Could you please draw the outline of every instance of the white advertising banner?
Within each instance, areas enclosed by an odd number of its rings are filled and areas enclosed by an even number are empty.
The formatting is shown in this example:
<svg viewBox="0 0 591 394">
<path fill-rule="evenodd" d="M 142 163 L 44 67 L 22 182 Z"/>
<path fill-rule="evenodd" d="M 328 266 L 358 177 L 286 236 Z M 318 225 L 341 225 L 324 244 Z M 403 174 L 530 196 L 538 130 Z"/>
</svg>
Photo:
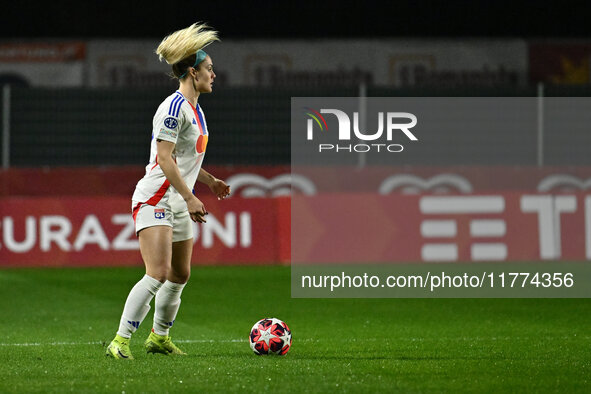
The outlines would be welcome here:
<svg viewBox="0 0 591 394">
<path fill-rule="evenodd" d="M 361 82 L 381 86 L 404 87 L 429 86 L 433 87 L 490 86 L 519 86 L 526 83 L 527 69 L 527 46 L 524 40 L 288 40 L 279 41 L 259 40 L 225 40 L 207 47 L 207 52 L 212 56 L 217 77 L 216 83 L 221 86 L 298 87 L 341 86 L 358 86 Z M 171 68 L 165 63 L 160 63 L 154 52 L 159 40 L 127 41 L 105 41 L 97 40 L 88 43 L 88 81 L 91 86 L 175 86 L 174 81 L 166 75 Z"/>
</svg>

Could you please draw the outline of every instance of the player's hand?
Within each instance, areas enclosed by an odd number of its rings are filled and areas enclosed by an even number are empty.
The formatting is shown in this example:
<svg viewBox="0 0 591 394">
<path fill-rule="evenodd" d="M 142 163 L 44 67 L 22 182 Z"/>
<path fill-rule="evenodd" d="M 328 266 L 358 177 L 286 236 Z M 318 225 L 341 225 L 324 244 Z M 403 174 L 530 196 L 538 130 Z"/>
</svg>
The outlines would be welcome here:
<svg viewBox="0 0 591 394">
<path fill-rule="evenodd" d="M 204 223 L 206 222 L 205 215 L 209 214 L 205 209 L 204 205 L 197 197 L 193 196 L 192 198 L 186 201 L 189 214 L 191 218 L 194 222 Z"/>
<path fill-rule="evenodd" d="M 230 195 L 230 186 L 228 186 L 225 182 L 221 180 L 216 178 L 213 182 L 208 185 L 211 191 L 217 196 L 218 200 L 222 200 L 228 196 Z"/>
</svg>

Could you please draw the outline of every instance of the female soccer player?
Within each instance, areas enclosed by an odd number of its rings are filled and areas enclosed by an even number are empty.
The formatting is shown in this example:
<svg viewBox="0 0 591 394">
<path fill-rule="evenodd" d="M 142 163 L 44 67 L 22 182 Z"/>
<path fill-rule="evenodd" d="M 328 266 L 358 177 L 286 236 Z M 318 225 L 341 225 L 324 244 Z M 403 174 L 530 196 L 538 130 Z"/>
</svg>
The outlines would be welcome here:
<svg viewBox="0 0 591 394">
<path fill-rule="evenodd" d="M 212 61 L 202 48 L 217 40 L 217 33 L 203 24 L 193 24 L 168 36 L 161 42 L 156 51 L 160 58 L 172 66 L 172 73 L 180 82 L 179 89 L 162 102 L 154 115 L 150 160 L 144 176 L 138 183 L 132 198 L 132 211 L 140 246 L 140 250 L 146 269 L 146 274 L 132 289 L 126 301 L 116 336 L 107 348 L 106 355 L 121 359 L 133 359 L 129 346 L 130 337 L 137 329 L 149 311 L 151 299 L 155 297 L 155 311 L 152 331 L 144 344 L 148 353 L 186 354 L 170 341 L 169 330 L 175 320 L 181 301 L 181 293 L 189 277 L 193 241 L 192 220 L 201 223 L 206 221 L 207 212 L 203 204 L 192 192 L 197 180 L 207 185 L 220 200 L 230 195 L 230 187 L 201 168 L 209 135 L 203 112 L 198 104 L 200 93 L 210 93 L 215 76 Z"/>
</svg>

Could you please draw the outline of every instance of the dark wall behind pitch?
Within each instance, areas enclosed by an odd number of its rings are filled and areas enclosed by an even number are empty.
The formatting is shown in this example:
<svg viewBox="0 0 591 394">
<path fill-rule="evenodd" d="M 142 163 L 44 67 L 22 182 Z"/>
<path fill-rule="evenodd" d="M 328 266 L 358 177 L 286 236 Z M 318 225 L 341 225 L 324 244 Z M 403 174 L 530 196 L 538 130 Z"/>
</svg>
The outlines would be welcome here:
<svg viewBox="0 0 591 394">
<path fill-rule="evenodd" d="M 146 165 L 149 157 L 153 115 L 160 102 L 172 92 L 165 89 L 144 89 L 138 90 L 13 88 L 11 92 L 11 131 L 10 162 L 12 166 L 30 167 L 40 166 L 133 165 Z M 201 96 L 200 105 L 205 113 L 210 133 L 206 162 L 211 165 L 290 165 L 290 97 L 324 96 L 343 97 L 357 96 L 358 88 L 346 88 L 328 88 L 308 90 L 286 89 L 218 88 L 214 94 Z M 536 165 L 536 141 L 534 136 L 524 137 L 523 142 L 509 149 L 500 138 L 496 148 L 476 142 L 461 155 L 437 155 L 417 145 L 412 155 L 406 155 L 395 164 L 426 165 Z M 572 142 L 589 140 L 589 135 L 574 136 L 575 140 L 567 140 L 548 131 L 544 138 L 544 163 L 550 165 L 591 165 L 591 144 Z M 507 89 L 436 90 L 432 89 L 397 90 L 370 87 L 367 91 L 367 96 L 460 96 L 485 96 L 500 97 L 536 95 L 536 88 Z M 550 86 L 545 89 L 546 96 L 589 96 L 590 88 L 559 88 Z M 445 144 L 454 145 L 454 140 L 443 140 L 442 151 L 454 151 L 446 148 Z M 498 149 L 499 155 L 490 155 L 491 150 Z"/>
</svg>

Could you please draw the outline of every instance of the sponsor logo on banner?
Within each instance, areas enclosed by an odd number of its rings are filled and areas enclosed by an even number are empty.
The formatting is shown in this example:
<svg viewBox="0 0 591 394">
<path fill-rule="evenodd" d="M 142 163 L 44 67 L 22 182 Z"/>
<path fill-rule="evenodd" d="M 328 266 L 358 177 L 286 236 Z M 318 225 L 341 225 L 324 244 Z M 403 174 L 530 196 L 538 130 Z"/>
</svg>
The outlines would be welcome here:
<svg viewBox="0 0 591 394">
<path fill-rule="evenodd" d="M 523 194 L 516 197 L 512 196 L 511 203 L 519 206 L 512 206 L 512 213 L 507 212 L 508 198 L 502 195 L 476 196 L 425 196 L 420 198 L 419 205 L 421 213 L 429 218 L 422 220 L 420 229 L 422 238 L 428 240 L 436 238 L 437 242 L 426 242 L 421 249 L 421 257 L 423 261 L 459 261 L 459 240 L 463 247 L 469 246 L 469 255 L 463 258 L 472 261 L 509 261 L 520 255 L 523 245 L 519 245 L 517 231 L 523 231 L 518 221 L 524 221 L 524 217 L 533 214 L 536 219 L 531 233 L 537 234 L 538 250 L 528 257 L 532 259 L 553 260 L 563 258 L 563 232 L 561 224 L 567 218 L 572 219 L 577 210 L 584 219 L 578 222 L 582 225 L 579 231 L 585 231 L 583 248 L 578 249 L 579 258 L 591 258 L 591 196 L 585 196 L 583 203 L 579 206 L 576 195 L 533 195 Z M 467 226 L 468 234 L 459 231 L 460 223 Z M 511 233 L 512 237 L 508 238 L 508 225 L 512 226 Z M 572 223 L 568 223 L 569 232 L 573 233 Z M 509 249 L 509 242 L 515 249 L 512 253 Z M 569 253 L 572 253 L 572 245 L 569 245 Z M 438 215 L 445 218 L 436 219 Z"/>
<path fill-rule="evenodd" d="M 430 178 L 424 179 L 418 176 L 410 174 L 391 175 L 381 183 L 378 190 L 379 194 L 385 195 L 394 192 L 400 192 L 404 194 L 418 194 L 427 191 L 438 193 L 471 193 L 473 190 L 471 183 L 465 177 L 455 174 L 442 174 L 434 176 Z"/>
<path fill-rule="evenodd" d="M 349 69 L 345 69 L 341 66 L 321 71 L 310 67 L 309 63 L 305 68 L 299 67 L 295 71 L 293 66 L 294 60 L 290 55 L 284 54 L 261 54 L 260 52 L 255 55 L 251 54 L 245 55 L 243 72 L 247 79 L 247 83 L 259 86 L 291 86 L 304 87 L 333 86 L 337 85 L 344 86 L 358 86 L 363 83 L 369 85 L 373 84 L 374 79 L 373 70 L 368 70 L 359 66 L 356 66 Z"/>
<path fill-rule="evenodd" d="M 531 82 L 538 82 L 543 81 L 555 84 L 587 84 L 591 81 L 590 74 L 591 43 L 587 42 L 575 42 L 547 43 L 531 43 L 529 49 L 530 78 Z"/>
<path fill-rule="evenodd" d="M 233 195 L 238 195 L 243 198 L 260 197 L 274 197 L 291 195 L 292 191 L 298 193 L 305 195 L 312 195 L 316 194 L 316 186 L 311 180 L 304 176 L 296 174 L 281 174 L 269 179 L 260 175 L 247 173 L 245 174 L 238 174 L 231 176 L 226 179 L 226 183 L 232 187 Z"/>
<path fill-rule="evenodd" d="M 559 174 L 555 175 L 551 175 L 544 178 L 538 183 L 537 189 L 539 192 L 562 191 L 569 191 L 586 190 L 591 188 L 591 178 L 583 179 L 572 175 L 564 174 Z"/>
<path fill-rule="evenodd" d="M 86 55 L 86 43 L 81 41 L 51 42 L 40 42 L 10 42 L 0 43 L 0 84 L 9 83 L 18 86 L 49 86 L 54 87 L 63 86 L 74 87 L 83 85 Z"/>
<path fill-rule="evenodd" d="M 401 133 L 411 141 L 418 141 L 417 137 L 409 130 L 417 125 L 417 118 L 414 114 L 406 112 L 380 112 L 376 114 L 378 122 L 377 132 L 369 132 L 360 128 L 359 112 L 353 112 L 353 122 L 348 114 L 339 109 L 321 109 L 317 111 L 306 106 L 303 111 L 307 117 L 307 132 L 306 136 L 308 141 L 314 140 L 314 129 L 329 133 L 326 119 L 322 114 L 332 114 L 339 125 L 333 138 L 339 143 L 318 143 L 318 153 L 331 152 L 344 153 L 388 152 L 393 153 L 403 152 L 403 145 L 391 143 L 395 133 Z M 352 137 L 368 143 L 351 144 L 346 142 L 351 141 Z"/>
<path fill-rule="evenodd" d="M 110 198 L 62 198 L 36 198 L 33 205 L 31 199 L 3 198 L 0 207 L 0 266 L 113 265 L 134 265 L 142 262 L 132 214 L 128 213 L 129 199 L 124 197 Z M 193 239 L 195 246 L 192 262 L 196 264 L 214 263 L 218 264 L 237 263 L 266 264 L 286 261 L 289 257 L 289 202 L 285 198 L 246 200 L 238 198 L 225 201 L 203 197 L 209 212 L 207 223 L 193 223 Z M 155 208 L 156 217 L 164 217 L 165 210 Z"/>
<path fill-rule="evenodd" d="M 435 54 L 397 54 L 389 57 L 388 66 L 389 83 L 400 87 L 431 86 L 515 86 L 519 84 L 521 74 L 515 70 L 508 69 L 502 64 L 487 64 L 485 58 L 480 66 L 468 69 L 459 62 L 446 69 L 438 68 Z"/>
<path fill-rule="evenodd" d="M 425 261 L 457 261 L 459 256 L 458 244 L 452 241 L 457 235 L 457 220 L 449 219 L 449 215 L 462 215 L 467 214 L 472 215 L 469 224 L 471 238 L 484 237 L 488 238 L 486 243 L 474 242 L 470 245 L 470 256 L 472 261 L 487 260 L 506 260 L 508 252 L 506 243 L 495 241 L 494 237 L 503 237 L 506 232 L 506 223 L 502 218 L 490 216 L 502 214 L 505 210 L 505 200 L 503 196 L 425 196 L 420 199 L 419 204 L 421 213 L 427 215 L 445 215 L 446 219 L 424 219 L 420 225 L 421 237 L 427 238 L 449 239 L 449 242 L 426 242 L 421 249 L 421 258 Z M 478 215 L 485 216 L 482 218 L 474 218 Z"/>
<path fill-rule="evenodd" d="M 292 211 L 292 245 L 299 246 L 292 249 L 292 262 L 338 263 L 361 262 L 373 263 L 392 262 L 503 262 L 559 260 L 572 261 L 591 260 L 591 196 L 581 192 L 559 195 L 508 192 L 485 195 L 465 195 L 427 196 L 391 194 L 386 196 L 362 194 L 323 194 L 296 201 Z M 349 218 L 338 214 L 359 205 L 361 201 L 366 207 L 357 212 L 365 218 L 351 228 Z"/>
<path fill-rule="evenodd" d="M 0 44 L 0 62 L 27 63 L 35 62 L 42 63 L 56 63 L 75 61 L 81 61 L 85 59 L 86 49 L 86 44 L 83 42 L 65 42 L 61 43 L 39 42 L 33 43 L 6 43 Z"/>
</svg>

